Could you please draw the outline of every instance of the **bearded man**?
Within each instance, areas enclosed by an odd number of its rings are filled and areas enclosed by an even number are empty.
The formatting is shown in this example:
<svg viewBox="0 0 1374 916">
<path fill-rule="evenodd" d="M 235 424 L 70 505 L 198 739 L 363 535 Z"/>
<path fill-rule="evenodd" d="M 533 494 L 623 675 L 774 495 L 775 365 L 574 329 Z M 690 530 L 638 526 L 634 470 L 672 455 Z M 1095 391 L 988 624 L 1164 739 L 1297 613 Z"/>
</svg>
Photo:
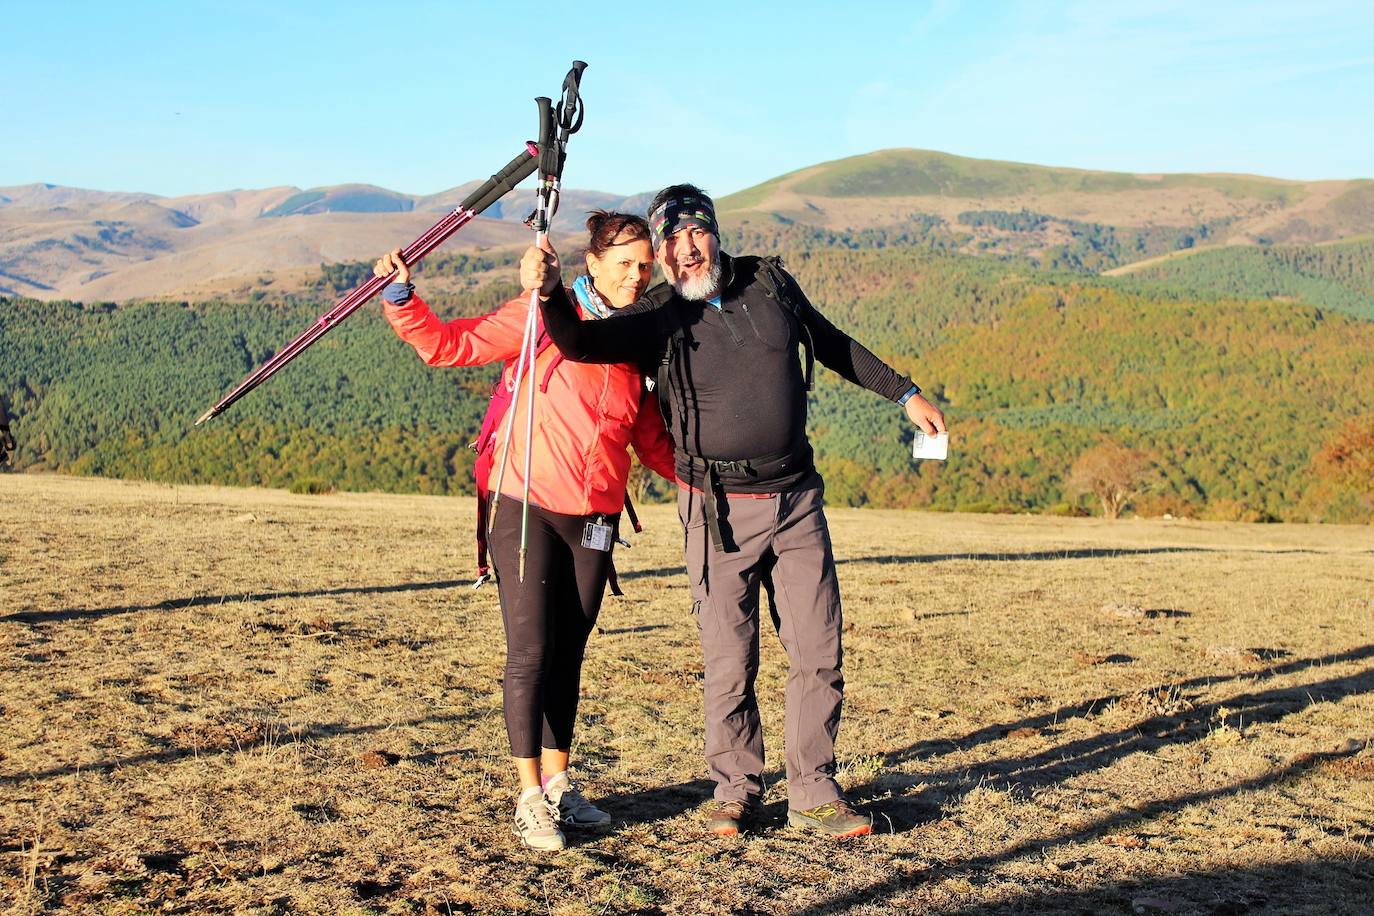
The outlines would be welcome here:
<svg viewBox="0 0 1374 916">
<path fill-rule="evenodd" d="M 655 257 L 668 279 L 608 322 L 581 322 L 564 292 L 553 247 L 529 248 L 521 262 L 524 288 L 539 290 L 546 329 L 567 360 L 603 363 L 635 362 L 653 379 L 675 448 L 679 516 L 686 531 L 685 556 L 704 658 L 705 754 L 716 788 L 706 827 L 719 835 L 734 835 L 746 828 L 763 795 L 764 747 L 755 689 L 759 661 L 760 587 L 769 593 L 773 623 L 790 661 L 785 700 L 785 750 L 790 824 L 838 838 L 871 833 L 871 817 L 852 808 L 835 779 L 835 744 L 843 697 L 841 601 L 823 501 L 823 486 L 805 430 L 812 358 L 854 383 L 901 405 L 910 419 L 930 435 L 945 432 L 943 413 L 921 396 L 919 388 L 821 316 L 777 259 L 723 254 L 713 202 L 701 189 L 684 183 L 661 190 L 648 208 Z"/>
</svg>

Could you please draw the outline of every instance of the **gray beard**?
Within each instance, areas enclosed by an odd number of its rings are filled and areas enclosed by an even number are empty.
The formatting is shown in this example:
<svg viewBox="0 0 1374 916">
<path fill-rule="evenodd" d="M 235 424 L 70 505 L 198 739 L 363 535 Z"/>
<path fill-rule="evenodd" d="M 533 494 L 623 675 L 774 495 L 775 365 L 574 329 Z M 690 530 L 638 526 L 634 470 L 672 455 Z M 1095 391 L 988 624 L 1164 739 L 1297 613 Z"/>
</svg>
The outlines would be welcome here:
<svg viewBox="0 0 1374 916">
<path fill-rule="evenodd" d="M 689 279 L 673 282 L 673 286 L 677 294 L 682 298 L 689 301 L 702 301 L 717 295 L 722 271 L 720 262 L 716 261 L 709 270 L 707 274 L 696 279 Z"/>
</svg>

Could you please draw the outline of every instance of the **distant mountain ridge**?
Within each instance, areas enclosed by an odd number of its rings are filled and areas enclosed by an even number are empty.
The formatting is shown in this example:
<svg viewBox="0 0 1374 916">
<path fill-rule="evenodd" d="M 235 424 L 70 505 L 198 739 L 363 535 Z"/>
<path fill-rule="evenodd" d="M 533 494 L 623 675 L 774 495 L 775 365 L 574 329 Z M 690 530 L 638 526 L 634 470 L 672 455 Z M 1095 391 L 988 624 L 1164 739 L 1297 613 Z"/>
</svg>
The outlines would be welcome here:
<svg viewBox="0 0 1374 916">
<path fill-rule="evenodd" d="M 284 187 L 171 197 L 129 192 L 106 192 L 44 184 L 0 188 L 0 294 L 87 301 L 169 298 L 201 299 L 243 293 L 260 286 L 297 289 L 303 277 L 315 278 L 321 264 L 369 259 L 387 248 L 407 243 L 464 199 L 479 183 L 474 181 L 431 195 L 405 195 L 375 186 L 355 184 L 311 189 Z M 521 222 L 533 206 L 533 191 L 522 188 L 489 209 L 447 244 L 451 251 L 521 244 L 530 237 Z M 571 233 L 582 229 L 568 217 L 594 207 L 618 207 L 625 198 L 601 192 L 570 190 L 564 193 L 562 228 Z"/>
<path fill-rule="evenodd" d="M 756 236 L 783 227 L 810 227 L 815 245 L 829 245 L 834 234 L 860 233 L 879 246 L 917 244 L 1089 273 L 1106 272 L 1173 252 L 1236 245 L 1306 244 L 1336 240 L 1374 231 L 1374 180 L 1303 181 L 1230 174 L 1138 174 L 1085 170 L 968 158 L 928 150 L 896 149 L 817 164 L 718 199 L 725 227 Z M 324 263 L 368 260 L 381 250 L 409 241 L 478 185 L 475 180 L 434 194 L 410 195 L 367 184 L 239 190 L 177 197 L 71 188 L 47 184 L 0 187 L 0 294 L 86 301 L 160 297 L 194 299 L 243 294 L 252 289 L 295 290 Z M 448 244 L 453 251 L 519 245 L 530 237 L 520 222 L 532 207 L 532 190 L 522 189 L 494 206 Z M 597 207 L 642 210 L 649 196 L 565 190 L 557 229 L 578 237 L 584 212 Z"/>
<path fill-rule="evenodd" d="M 797 223 L 846 230 L 885 228 L 893 232 L 919 222 L 947 237 L 945 247 L 976 254 L 1027 256 L 1051 266 L 1079 267 L 1096 272 L 1178 249 L 1235 244 L 1260 245 L 1325 242 L 1374 230 L 1374 180 L 1299 181 L 1234 174 L 1137 174 L 1063 168 L 968 158 L 928 150 L 894 149 L 819 164 L 778 177 L 722 198 L 718 203 L 727 224 Z M 1082 264 L 1058 262 L 1061 246 L 1105 254 Z"/>
<path fill-rule="evenodd" d="M 182 212 L 200 222 L 208 217 L 211 221 L 331 213 L 442 212 L 453 208 L 483 182 L 475 180 L 432 194 L 408 195 L 371 184 L 353 183 L 304 189 L 292 186 L 218 192 L 170 197 L 144 192 L 111 192 L 43 183 L 0 187 L 0 207 L 46 210 L 64 209 L 76 212 L 102 209 L 114 205 L 147 202 L 168 210 Z M 619 206 L 632 198 L 613 193 L 567 189 L 563 191 L 563 204 L 571 209 Z M 530 189 L 523 189 L 488 210 L 485 215 L 498 219 L 523 220 L 526 214 L 510 204 L 513 200 L 533 197 Z"/>
</svg>

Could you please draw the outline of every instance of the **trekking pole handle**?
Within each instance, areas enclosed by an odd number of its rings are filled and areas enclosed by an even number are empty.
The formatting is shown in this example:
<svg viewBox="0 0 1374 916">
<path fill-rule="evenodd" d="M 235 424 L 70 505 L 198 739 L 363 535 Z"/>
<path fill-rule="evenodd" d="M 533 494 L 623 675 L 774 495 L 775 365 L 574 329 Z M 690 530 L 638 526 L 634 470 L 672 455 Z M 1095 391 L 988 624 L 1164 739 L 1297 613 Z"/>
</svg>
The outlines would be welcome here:
<svg viewBox="0 0 1374 916">
<path fill-rule="evenodd" d="M 557 153 L 555 147 L 555 125 L 553 103 L 549 97 L 538 97 L 534 100 L 538 108 L 539 128 L 537 143 L 540 151 L 539 171 L 542 177 L 556 173 Z"/>
<path fill-rule="evenodd" d="M 583 122 L 584 110 L 580 98 L 580 79 L 588 64 L 579 60 L 574 60 L 563 84 L 561 100 L 557 108 L 558 123 L 563 132 L 563 139 L 579 130 Z"/>
<path fill-rule="evenodd" d="M 528 141 L 525 150 L 473 192 L 461 203 L 462 207 L 475 213 L 481 213 L 514 188 L 536 169 L 540 153 L 538 145 L 533 141 Z"/>
</svg>

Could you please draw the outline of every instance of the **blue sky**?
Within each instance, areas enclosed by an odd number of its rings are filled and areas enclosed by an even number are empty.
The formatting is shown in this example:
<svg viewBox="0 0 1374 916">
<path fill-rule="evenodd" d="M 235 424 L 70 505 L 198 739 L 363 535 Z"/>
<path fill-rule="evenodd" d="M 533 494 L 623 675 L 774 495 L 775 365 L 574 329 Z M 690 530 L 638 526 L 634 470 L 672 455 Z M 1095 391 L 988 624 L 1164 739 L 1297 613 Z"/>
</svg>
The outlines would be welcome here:
<svg viewBox="0 0 1374 916">
<path fill-rule="evenodd" d="M 367 182 L 410 193 L 431 193 L 489 173 L 510 159 L 534 130 L 532 97 L 555 94 L 572 57 L 586 59 L 587 122 L 570 148 L 566 184 L 628 194 L 687 179 L 721 195 L 806 165 L 883 148 L 917 147 L 987 158 L 1122 171 L 1227 171 L 1310 179 L 1374 176 L 1374 4 L 1363 2 L 1201 2 L 1197 0 L 848 3 L 618 3 L 548 4 L 411 2 L 400 7 L 352 3 L 37 3 L 2 0 L 6 50 L 0 56 L 0 104 L 7 130 L 0 144 L 0 185 L 41 182 L 175 195 L 239 188 Z"/>
</svg>

